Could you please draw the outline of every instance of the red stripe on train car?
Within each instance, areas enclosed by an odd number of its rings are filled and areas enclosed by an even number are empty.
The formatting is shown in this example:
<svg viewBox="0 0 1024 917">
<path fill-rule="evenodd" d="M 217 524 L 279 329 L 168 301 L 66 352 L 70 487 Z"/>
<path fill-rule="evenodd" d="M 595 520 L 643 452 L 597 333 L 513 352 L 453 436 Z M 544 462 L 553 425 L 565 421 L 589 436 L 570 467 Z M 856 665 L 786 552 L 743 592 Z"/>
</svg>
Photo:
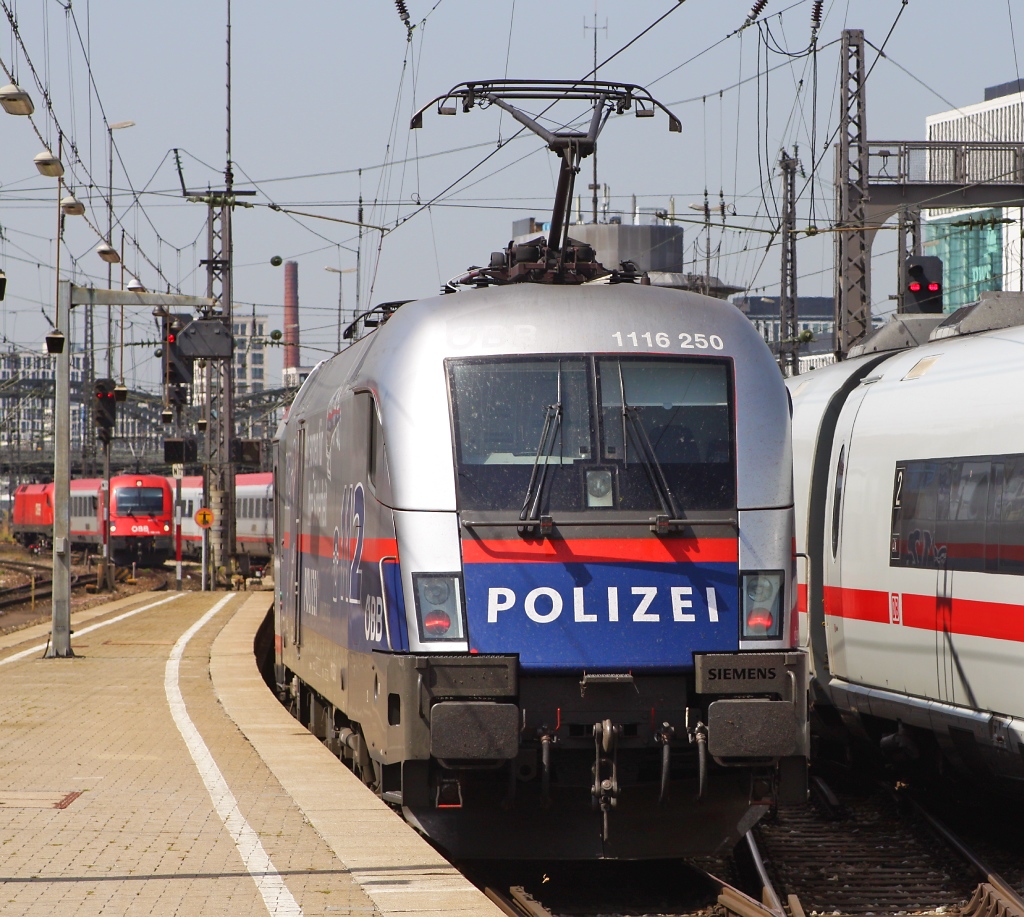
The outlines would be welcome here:
<svg viewBox="0 0 1024 917">
<path fill-rule="evenodd" d="M 478 540 L 467 538 L 462 541 L 464 563 L 621 563 L 640 562 L 651 563 L 686 562 L 734 563 L 738 561 L 737 539 L 725 538 L 675 539 L 642 538 L 630 539 L 583 539 L 530 541 L 510 540 Z"/>
<path fill-rule="evenodd" d="M 1024 642 L 1024 605 L 959 598 L 945 598 L 907 593 L 902 593 L 901 617 L 903 626 L 938 632 L 947 631 L 952 634 Z M 825 615 L 889 624 L 889 592 L 861 590 L 825 587 Z"/>
<path fill-rule="evenodd" d="M 377 562 L 383 557 L 396 556 L 398 551 L 396 538 L 369 538 L 364 540 L 362 547 L 361 558 L 364 562 Z M 333 537 L 319 536 L 315 537 L 303 534 L 300 539 L 300 553 L 323 557 L 334 557 L 334 542 Z M 350 539 L 349 549 L 346 556 L 351 557 L 352 553 L 356 546 L 356 540 Z M 287 533 L 284 548 L 288 548 Z"/>
<path fill-rule="evenodd" d="M 872 590 L 865 590 L 825 586 L 823 590 L 824 614 L 830 616 L 883 623 L 889 623 L 889 600 L 888 593 Z"/>
</svg>

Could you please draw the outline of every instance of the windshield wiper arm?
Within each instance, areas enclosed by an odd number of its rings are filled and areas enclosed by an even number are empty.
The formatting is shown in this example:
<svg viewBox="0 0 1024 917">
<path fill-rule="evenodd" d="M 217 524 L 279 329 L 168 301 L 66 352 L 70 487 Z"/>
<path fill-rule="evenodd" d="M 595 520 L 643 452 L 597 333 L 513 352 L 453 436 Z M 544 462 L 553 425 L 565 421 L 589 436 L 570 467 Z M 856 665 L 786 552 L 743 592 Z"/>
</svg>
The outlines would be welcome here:
<svg viewBox="0 0 1024 917">
<path fill-rule="evenodd" d="M 680 515 L 674 496 L 665 476 L 664 471 L 639 416 L 639 409 L 626 403 L 623 398 L 623 414 L 624 422 L 628 422 L 636 440 L 639 455 L 664 513 L 670 519 L 679 519 Z"/>
<path fill-rule="evenodd" d="M 562 406 L 560 402 L 546 406 L 544 421 L 523 505 L 519 515 L 520 520 L 527 521 L 539 519 L 540 505 L 550 457 L 557 439 L 562 417 Z"/>
</svg>

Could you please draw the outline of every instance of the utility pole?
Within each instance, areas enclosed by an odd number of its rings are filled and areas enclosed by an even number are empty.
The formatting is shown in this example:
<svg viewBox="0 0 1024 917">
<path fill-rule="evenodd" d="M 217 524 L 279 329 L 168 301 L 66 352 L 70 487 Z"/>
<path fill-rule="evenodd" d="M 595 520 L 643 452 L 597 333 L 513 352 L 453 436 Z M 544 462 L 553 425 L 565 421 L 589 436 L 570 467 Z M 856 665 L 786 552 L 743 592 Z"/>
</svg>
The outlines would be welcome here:
<svg viewBox="0 0 1024 917">
<path fill-rule="evenodd" d="M 216 570 L 222 567 L 227 577 L 231 574 L 235 551 L 235 483 L 232 459 L 232 442 L 234 438 L 234 339 L 232 321 L 232 274 L 233 250 L 231 224 L 234 206 L 253 206 L 237 200 L 242 195 L 254 195 L 256 191 L 236 191 L 233 187 L 231 136 L 231 1 L 227 0 L 226 103 L 226 150 L 225 185 L 223 191 L 207 191 L 206 195 L 188 197 L 189 201 L 207 203 L 208 209 L 207 258 L 200 262 L 207 267 L 207 297 L 213 303 L 205 315 L 222 321 L 231 343 L 229 356 L 225 359 L 207 360 L 205 374 L 206 461 L 204 468 L 204 505 L 214 511 L 214 522 L 209 531 L 214 576 L 210 586 L 216 587 Z"/>
<path fill-rule="evenodd" d="M 870 247 L 865 217 L 869 194 L 869 157 L 866 127 L 864 38 L 863 30 L 847 29 L 842 32 L 841 64 L 843 68 L 839 139 L 835 172 L 836 214 L 835 340 L 835 358 L 842 360 L 852 346 L 862 341 L 869 332 L 871 324 L 870 275 Z"/>
<path fill-rule="evenodd" d="M 594 225 L 598 223 L 598 196 L 600 189 L 598 178 L 597 155 L 596 147 L 592 155 L 593 178 L 589 188 L 592 192 L 592 216 Z M 592 77 L 596 83 L 598 72 L 597 49 L 598 31 L 603 30 L 607 33 L 608 29 L 607 20 L 604 27 L 597 27 L 597 12 L 595 3 L 594 25 L 589 27 L 584 19 L 584 32 L 593 30 L 593 66 Z"/>
<path fill-rule="evenodd" d="M 799 344 L 796 248 L 796 201 L 795 178 L 798 165 L 797 159 L 781 151 L 779 163 L 783 178 L 783 200 L 781 226 L 780 325 L 778 360 L 784 374 L 795 377 L 799 372 Z"/>
<path fill-rule="evenodd" d="M 96 436 L 94 424 L 88 422 L 89 412 L 85 407 L 88 403 L 88 397 L 93 390 L 95 378 L 95 346 L 93 309 L 87 309 L 85 316 L 81 390 L 82 394 L 81 402 L 83 407 L 82 443 L 83 474 L 87 477 L 92 477 L 95 472 L 94 464 L 96 455 Z"/>
<path fill-rule="evenodd" d="M 70 428 L 70 337 L 71 311 L 75 306 L 122 305 L 164 309 L 177 307 L 209 309 L 210 302 L 196 297 L 77 287 L 58 278 L 56 330 L 63 334 L 64 340 L 54 352 L 56 356 L 54 400 L 54 508 L 51 636 L 46 658 L 63 658 L 73 656 L 70 641 Z M 109 490 L 106 495 L 109 504 Z"/>
</svg>

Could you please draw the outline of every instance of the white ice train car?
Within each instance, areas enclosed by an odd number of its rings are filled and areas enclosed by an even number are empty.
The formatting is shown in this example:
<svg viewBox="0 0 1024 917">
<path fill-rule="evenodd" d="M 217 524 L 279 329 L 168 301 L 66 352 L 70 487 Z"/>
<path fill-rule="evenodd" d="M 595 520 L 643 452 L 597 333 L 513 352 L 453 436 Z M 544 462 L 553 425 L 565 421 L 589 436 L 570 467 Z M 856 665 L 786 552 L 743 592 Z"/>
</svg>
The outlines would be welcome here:
<svg viewBox="0 0 1024 917">
<path fill-rule="evenodd" d="M 814 698 L 819 709 L 834 707 L 849 725 L 913 756 L 937 748 L 952 762 L 977 773 L 1024 780 L 1024 477 L 1024 297 L 994 293 L 944 319 L 922 345 L 891 352 L 872 352 L 788 381 L 793 400 L 794 461 L 801 637 L 812 656 Z"/>
</svg>

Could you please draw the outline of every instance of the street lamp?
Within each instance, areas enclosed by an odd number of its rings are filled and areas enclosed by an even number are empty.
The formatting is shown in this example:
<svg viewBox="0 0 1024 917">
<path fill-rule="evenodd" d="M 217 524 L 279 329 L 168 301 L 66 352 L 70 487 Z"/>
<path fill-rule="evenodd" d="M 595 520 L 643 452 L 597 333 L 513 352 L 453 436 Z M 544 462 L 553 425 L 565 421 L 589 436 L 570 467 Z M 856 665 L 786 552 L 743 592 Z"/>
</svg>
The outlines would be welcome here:
<svg viewBox="0 0 1024 917">
<path fill-rule="evenodd" d="M 72 193 L 60 200 L 60 209 L 65 215 L 76 216 L 80 216 L 85 214 L 85 207 L 83 203 L 76 198 Z"/>
<path fill-rule="evenodd" d="M 341 347 L 343 316 L 343 274 L 356 272 L 357 268 L 340 269 L 329 266 L 325 266 L 324 270 L 339 275 L 339 287 L 338 306 L 337 329 L 336 352 L 340 352 Z"/>
<path fill-rule="evenodd" d="M 13 83 L 0 88 L 0 105 L 8 114 L 17 115 L 32 115 L 34 111 L 34 105 L 29 94 Z"/>
<path fill-rule="evenodd" d="M 96 252 L 103 261 L 109 264 L 115 264 L 120 261 L 120 257 L 116 249 L 107 242 L 103 242 L 97 247 Z"/>
<path fill-rule="evenodd" d="M 104 246 L 100 246 L 97 252 L 103 261 L 107 262 L 107 288 L 112 287 L 112 265 L 119 262 L 120 258 L 112 246 L 113 216 L 113 131 L 125 129 L 135 126 L 135 122 L 131 120 L 126 120 L 107 124 L 108 136 L 108 230 L 105 244 L 110 251 L 103 253 Z M 113 327 L 112 306 L 107 305 L 107 376 L 113 378 Z"/>
<path fill-rule="evenodd" d="M 65 172 L 61 160 L 48 149 L 44 149 L 34 157 L 34 162 L 41 175 L 48 177 L 61 178 Z"/>
</svg>

